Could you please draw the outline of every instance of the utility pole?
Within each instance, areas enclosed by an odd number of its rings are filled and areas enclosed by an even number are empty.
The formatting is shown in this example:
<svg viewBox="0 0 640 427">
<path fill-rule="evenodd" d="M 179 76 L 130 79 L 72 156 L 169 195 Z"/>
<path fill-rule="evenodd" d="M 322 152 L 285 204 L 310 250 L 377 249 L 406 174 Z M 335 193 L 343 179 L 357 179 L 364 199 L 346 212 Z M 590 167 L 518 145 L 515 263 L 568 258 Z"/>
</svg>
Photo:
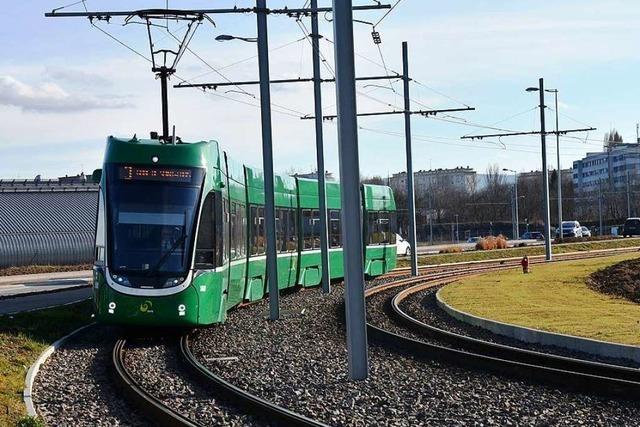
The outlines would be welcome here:
<svg viewBox="0 0 640 427">
<path fill-rule="evenodd" d="M 549 181 L 547 163 L 546 142 L 545 119 L 544 89 L 544 83 L 543 78 L 539 78 L 540 112 L 540 122 L 541 128 L 540 132 L 542 149 L 542 166 L 543 180 L 544 204 L 545 230 L 545 261 L 552 261 L 551 241 L 550 220 Z"/>
<path fill-rule="evenodd" d="M 599 181 L 598 192 L 598 205 L 599 225 L 599 235 L 602 236 L 603 234 L 603 228 L 602 207 L 602 198 L 601 181 Z"/>
<path fill-rule="evenodd" d="M 429 244 L 433 246 L 433 234 L 432 213 L 432 187 L 430 184 L 429 189 L 429 195 L 428 199 L 429 203 Z"/>
<path fill-rule="evenodd" d="M 279 320 L 279 295 L 277 265 L 277 255 L 275 210 L 274 177 L 271 118 L 270 81 L 268 51 L 268 38 L 266 4 L 266 0 L 256 0 L 258 59 L 259 65 L 262 142 L 265 201 L 266 258 L 269 295 L 270 320 Z"/>
<path fill-rule="evenodd" d="M 630 192 L 631 194 L 630 187 L 630 174 L 628 169 L 627 168 L 626 175 L 626 188 L 627 214 L 627 218 L 628 218 L 632 216 L 631 211 L 631 203 Z"/>
<path fill-rule="evenodd" d="M 328 250 L 329 245 L 328 238 L 325 175 L 323 137 L 323 130 L 321 88 L 321 78 L 319 40 L 320 36 L 319 31 L 317 7 L 317 0 L 311 0 L 311 12 L 312 44 L 313 78 L 314 91 L 315 115 L 316 154 L 317 164 L 318 185 L 320 228 L 320 236 L 322 287 L 324 293 L 330 293 L 331 289 L 330 284 L 330 270 Z"/>
<path fill-rule="evenodd" d="M 355 381 L 368 378 L 368 363 L 365 302 L 364 297 L 364 273 L 362 219 L 360 185 L 357 117 L 355 79 L 352 0 L 333 0 L 333 22 L 335 42 L 336 90 L 338 117 L 339 166 L 342 189 L 341 205 L 345 284 L 345 301 L 348 359 L 350 378 Z"/>
<path fill-rule="evenodd" d="M 417 250 L 416 227 L 415 200 L 414 180 L 412 157 L 411 122 L 411 112 L 409 88 L 408 46 L 406 41 L 402 41 L 402 45 L 404 104 L 405 137 L 406 157 L 407 179 L 407 191 L 409 224 L 409 242 L 411 246 L 410 260 L 411 268 L 411 276 L 418 276 Z"/>
<path fill-rule="evenodd" d="M 541 135 L 542 157 L 542 166 L 544 203 L 545 231 L 544 229 L 545 242 L 545 258 L 547 262 L 552 260 L 551 245 L 550 216 L 549 187 L 546 146 L 546 137 L 547 133 L 545 129 L 544 80 L 540 77 L 539 82 L 539 87 L 530 87 L 525 90 L 528 92 L 540 91 L 540 117 L 541 131 L 530 131 L 502 133 L 479 135 L 467 135 L 460 138 L 463 139 L 477 139 L 481 140 L 485 138 L 525 135 Z M 563 135 L 569 133 L 597 130 L 590 126 L 589 128 L 558 130 L 554 132 L 548 132 L 558 135 Z"/>
<path fill-rule="evenodd" d="M 555 121 L 556 129 L 557 161 L 557 192 L 558 226 L 561 231 L 562 229 L 562 176 L 560 158 L 560 142 L 559 138 L 560 134 L 558 133 L 559 129 L 558 95 L 558 89 L 549 89 L 548 92 L 554 93 L 555 99 Z M 562 231 L 559 234 L 559 239 L 562 240 L 563 236 Z"/>
</svg>

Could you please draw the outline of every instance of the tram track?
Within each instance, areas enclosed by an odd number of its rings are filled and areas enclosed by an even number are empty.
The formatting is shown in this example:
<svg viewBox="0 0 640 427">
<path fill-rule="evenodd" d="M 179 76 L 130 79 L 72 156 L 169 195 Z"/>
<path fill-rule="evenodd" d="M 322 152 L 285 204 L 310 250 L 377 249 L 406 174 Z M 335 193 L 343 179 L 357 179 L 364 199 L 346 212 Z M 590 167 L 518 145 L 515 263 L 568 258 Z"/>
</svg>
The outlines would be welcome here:
<svg viewBox="0 0 640 427">
<path fill-rule="evenodd" d="M 413 317 L 401 308 L 402 302 L 414 294 L 443 285 L 459 278 L 488 272 L 514 268 L 519 265 L 512 263 L 490 263 L 469 268 L 454 268 L 449 271 L 438 272 L 391 282 L 367 290 L 365 295 L 371 305 L 372 299 L 383 307 L 368 307 L 374 310 L 381 309 L 399 327 L 388 327 L 369 319 L 367 325 L 368 333 L 373 340 L 409 353 L 419 358 L 436 360 L 461 366 L 565 388 L 570 388 L 577 391 L 629 399 L 629 396 L 637 396 L 640 391 L 640 370 L 632 368 L 529 350 L 491 342 L 459 334 L 430 325 Z M 559 260 L 585 259 L 610 255 L 612 251 L 558 255 Z M 636 251 L 638 249 L 617 250 L 615 253 Z"/>
<path fill-rule="evenodd" d="M 640 370 L 533 351 L 485 341 L 441 329 L 414 318 L 402 308 L 402 302 L 412 295 L 450 282 L 458 278 L 519 267 L 518 259 L 445 266 L 429 267 L 423 276 L 393 279 L 408 274 L 405 270 L 395 271 L 385 276 L 385 283 L 367 289 L 365 295 L 368 300 L 385 293 L 393 294 L 385 300 L 384 309 L 394 322 L 413 334 L 392 331 L 368 321 L 367 326 L 369 335 L 373 340 L 409 353 L 421 359 L 430 359 L 488 372 L 566 388 L 568 386 L 576 391 L 625 397 L 636 395 L 640 392 Z M 213 372 L 195 357 L 190 345 L 194 333 L 185 333 L 178 339 L 177 358 L 182 368 L 190 374 L 187 380 L 196 382 L 225 403 L 252 417 L 257 425 L 327 426 L 322 423 L 275 404 L 231 383 Z M 112 349 L 113 376 L 126 398 L 154 425 L 192 427 L 206 425 L 153 394 L 137 381 L 125 362 L 127 340 L 118 339 Z M 611 255 L 613 251 L 594 251 L 587 253 L 573 253 L 556 256 L 558 260 L 586 259 Z M 614 251 L 618 253 L 638 251 L 634 248 Z M 540 259 L 533 259 L 532 264 L 544 262 Z M 416 338 L 416 334 L 429 340 Z"/>
<path fill-rule="evenodd" d="M 190 333 L 186 333 L 179 338 L 178 351 L 178 359 L 193 376 L 208 392 L 212 392 L 218 399 L 236 408 L 239 412 L 248 413 L 256 418 L 255 424 L 262 425 L 279 425 L 313 427 L 326 427 L 326 425 L 288 410 L 258 397 L 239 387 L 235 386 L 212 372 L 199 362 L 193 354 L 189 345 Z M 117 385 L 131 405 L 140 411 L 149 421 L 153 425 L 169 427 L 201 427 L 209 424 L 200 422 L 192 415 L 187 416 L 147 389 L 136 377 L 129 367 L 125 357 L 127 344 L 127 339 L 118 339 L 113 347 L 112 354 L 113 376 Z"/>
</svg>

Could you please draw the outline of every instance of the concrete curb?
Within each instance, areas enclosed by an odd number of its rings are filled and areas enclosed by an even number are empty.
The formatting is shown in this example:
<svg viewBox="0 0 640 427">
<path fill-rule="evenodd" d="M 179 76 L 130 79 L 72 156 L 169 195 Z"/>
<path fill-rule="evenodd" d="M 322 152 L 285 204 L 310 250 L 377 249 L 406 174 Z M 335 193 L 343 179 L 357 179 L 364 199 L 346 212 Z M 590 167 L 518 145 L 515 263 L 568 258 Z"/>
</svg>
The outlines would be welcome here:
<svg viewBox="0 0 640 427">
<path fill-rule="evenodd" d="M 32 398 L 34 380 L 42 364 L 62 345 L 70 338 L 84 330 L 96 324 L 95 322 L 81 327 L 73 331 L 67 335 L 59 339 L 41 353 L 37 360 L 30 367 L 25 378 L 25 387 L 23 393 L 23 400 L 26 406 L 27 412 L 29 416 L 36 417 L 37 413 Z"/>
<path fill-rule="evenodd" d="M 555 346 L 567 349 L 604 357 L 629 360 L 640 363 L 640 346 L 625 345 L 562 334 L 543 331 L 487 319 L 464 312 L 452 307 L 442 300 L 440 293 L 443 287 L 436 294 L 437 305 L 448 314 L 462 322 L 488 330 L 496 334 L 516 339 L 524 342 Z"/>
</svg>

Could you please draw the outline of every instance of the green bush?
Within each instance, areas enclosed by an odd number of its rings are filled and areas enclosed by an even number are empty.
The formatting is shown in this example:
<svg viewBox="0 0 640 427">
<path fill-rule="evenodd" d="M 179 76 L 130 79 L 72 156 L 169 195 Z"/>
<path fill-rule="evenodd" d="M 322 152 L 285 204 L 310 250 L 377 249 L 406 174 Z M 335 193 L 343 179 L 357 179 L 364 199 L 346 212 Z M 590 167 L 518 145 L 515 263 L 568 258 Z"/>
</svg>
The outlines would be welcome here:
<svg viewBox="0 0 640 427">
<path fill-rule="evenodd" d="M 16 423 L 17 427 L 44 427 L 45 425 L 43 421 L 40 418 L 36 417 L 28 416 L 24 416 Z"/>
</svg>

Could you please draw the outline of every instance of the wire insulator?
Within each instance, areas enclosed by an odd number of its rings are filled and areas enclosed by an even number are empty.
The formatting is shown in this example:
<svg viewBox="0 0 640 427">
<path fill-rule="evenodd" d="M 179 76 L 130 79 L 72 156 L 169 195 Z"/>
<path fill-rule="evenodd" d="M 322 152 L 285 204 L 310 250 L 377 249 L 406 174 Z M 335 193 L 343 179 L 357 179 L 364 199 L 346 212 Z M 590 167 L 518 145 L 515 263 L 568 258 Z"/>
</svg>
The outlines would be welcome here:
<svg viewBox="0 0 640 427">
<path fill-rule="evenodd" d="M 379 32 L 374 30 L 371 34 L 373 39 L 374 44 L 376 44 L 377 45 L 382 43 L 381 38 Z"/>
</svg>

